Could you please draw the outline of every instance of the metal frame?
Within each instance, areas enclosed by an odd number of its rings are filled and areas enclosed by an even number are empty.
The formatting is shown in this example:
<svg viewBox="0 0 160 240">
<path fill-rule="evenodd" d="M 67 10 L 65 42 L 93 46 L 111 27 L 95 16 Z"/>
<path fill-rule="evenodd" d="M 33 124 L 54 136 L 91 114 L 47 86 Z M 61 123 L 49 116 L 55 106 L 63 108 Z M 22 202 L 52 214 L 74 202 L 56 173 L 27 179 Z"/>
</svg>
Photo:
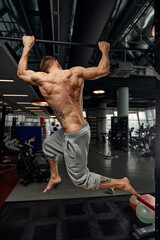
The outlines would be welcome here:
<svg viewBox="0 0 160 240">
<path fill-rule="evenodd" d="M 54 40 L 56 40 L 56 36 L 58 41 L 60 40 L 60 20 L 59 5 L 59 0 L 55 0 L 57 1 L 57 9 L 54 8 L 54 1 L 50 0 L 51 16 L 52 32 L 53 41 Z M 59 61 L 59 46 L 56 51 L 55 45 L 54 44 L 53 49 L 53 54 Z M 56 33 L 56 28 L 55 24 L 54 17 L 57 17 L 57 31 Z"/>
<path fill-rule="evenodd" d="M 155 226 L 155 239 L 158 240 L 160 239 L 160 152 L 159 148 L 160 144 L 160 81 L 157 80 L 156 85 L 156 149 L 155 176 L 155 183 L 156 203 L 156 207 Z M 160 4 L 159 0 L 154 0 L 155 6 L 155 23 L 156 21 L 155 30 L 155 35 L 156 45 L 157 49 L 155 59 L 155 68 L 158 73 L 159 75 L 160 73 L 160 44 L 156 44 L 159 43 L 160 29 L 160 17 L 159 12 L 160 8 Z"/>
</svg>

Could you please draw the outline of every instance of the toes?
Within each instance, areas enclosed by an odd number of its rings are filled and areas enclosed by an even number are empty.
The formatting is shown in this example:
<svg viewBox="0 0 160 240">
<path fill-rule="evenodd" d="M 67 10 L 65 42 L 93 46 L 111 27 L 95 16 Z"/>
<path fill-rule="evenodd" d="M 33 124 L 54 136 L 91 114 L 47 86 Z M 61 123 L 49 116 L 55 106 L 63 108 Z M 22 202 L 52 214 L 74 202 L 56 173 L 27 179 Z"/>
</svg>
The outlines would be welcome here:
<svg viewBox="0 0 160 240">
<path fill-rule="evenodd" d="M 114 189 L 116 188 L 108 188 L 107 193 L 112 194 L 114 194 Z"/>
<path fill-rule="evenodd" d="M 47 186 L 43 192 L 44 193 L 45 193 L 49 190 L 51 189 Z"/>
</svg>

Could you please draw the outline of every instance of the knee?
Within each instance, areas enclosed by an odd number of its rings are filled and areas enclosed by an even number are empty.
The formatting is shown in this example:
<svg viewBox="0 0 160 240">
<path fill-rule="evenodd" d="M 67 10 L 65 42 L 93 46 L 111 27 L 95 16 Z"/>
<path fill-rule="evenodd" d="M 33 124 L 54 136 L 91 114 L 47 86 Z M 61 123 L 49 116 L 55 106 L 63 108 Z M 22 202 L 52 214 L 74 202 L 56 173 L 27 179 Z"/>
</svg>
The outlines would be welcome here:
<svg viewBox="0 0 160 240">
<path fill-rule="evenodd" d="M 81 180 L 81 179 L 76 178 L 78 179 L 74 178 L 75 179 L 71 178 L 72 183 L 77 187 L 85 188 L 84 184 Z"/>
<path fill-rule="evenodd" d="M 44 151 L 46 147 L 47 143 L 46 139 L 45 139 L 42 144 L 42 150 Z"/>
<path fill-rule="evenodd" d="M 48 158 L 48 157 L 52 157 L 53 154 L 51 154 L 51 151 L 49 146 L 47 142 L 48 142 L 47 139 L 45 139 L 42 144 L 42 148 L 44 155 L 44 156 Z"/>
<path fill-rule="evenodd" d="M 42 146 L 44 146 L 46 144 L 47 140 L 47 138 L 44 140 L 43 141 Z"/>
<path fill-rule="evenodd" d="M 95 173 L 93 173 L 88 170 L 85 172 L 80 174 L 74 173 L 72 171 L 72 175 L 69 174 L 70 177 L 73 183 L 76 187 L 80 187 L 86 189 L 86 190 L 96 188 L 96 189 L 99 188 L 100 182 L 100 175 Z"/>
<path fill-rule="evenodd" d="M 88 174 L 86 173 L 79 173 L 72 171 L 72 173 L 69 173 L 69 176 L 73 184 L 77 187 L 84 188 L 84 189 L 88 189 Z"/>
<path fill-rule="evenodd" d="M 51 140 L 50 142 L 49 138 L 47 138 L 43 141 L 42 145 L 42 149 L 47 149 L 51 147 Z"/>
<path fill-rule="evenodd" d="M 73 171 L 73 168 L 72 171 L 68 171 L 68 174 L 73 184 L 77 187 L 85 188 L 86 182 L 86 174 L 84 173 L 77 173 L 77 171 Z"/>
</svg>

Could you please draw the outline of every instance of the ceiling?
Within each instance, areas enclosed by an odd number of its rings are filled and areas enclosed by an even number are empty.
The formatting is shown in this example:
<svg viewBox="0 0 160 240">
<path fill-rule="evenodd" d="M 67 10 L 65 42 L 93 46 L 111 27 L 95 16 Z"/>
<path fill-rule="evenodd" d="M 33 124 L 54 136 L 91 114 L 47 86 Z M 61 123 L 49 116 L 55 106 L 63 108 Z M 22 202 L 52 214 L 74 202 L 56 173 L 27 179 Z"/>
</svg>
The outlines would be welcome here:
<svg viewBox="0 0 160 240">
<path fill-rule="evenodd" d="M 102 102 L 106 102 L 108 108 L 112 108 L 117 106 L 117 89 L 120 87 L 129 87 L 129 104 L 130 108 L 146 108 L 155 106 L 155 84 L 156 80 L 153 69 L 154 63 L 154 48 L 155 40 L 151 34 L 151 32 L 154 22 L 154 0 L 135 0 L 131 1 L 127 0 L 49 0 L 0 0 L 0 36 L 16 38 L 20 38 L 24 35 L 34 35 L 36 39 L 53 40 L 61 42 L 73 42 L 97 44 L 100 41 L 107 41 L 111 43 L 110 58 L 110 72 L 109 76 L 93 81 L 85 81 L 84 96 L 84 109 L 97 107 Z M 41 107 L 42 112 L 31 111 L 25 106 L 30 106 L 29 102 L 34 99 L 41 99 L 42 97 L 37 87 L 30 86 L 18 79 L 16 75 L 17 64 L 20 58 L 23 47 L 21 41 L 8 41 L 0 40 L 0 79 L 12 79 L 15 81 L 11 83 L 0 82 L 0 95 L 3 101 L 21 110 L 20 114 L 24 113 L 32 116 L 39 115 L 46 117 L 52 113 L 50 107 Z M 57 45 L 36 43 L 31 52 L 29 58 L 29 68 L 39 72 L 39 67 L 40 59 L 46 55 L 54 55 L 58 60 L 63 68 L 67 68 L 78 65 L 86 67 L 97 66 L 102 54 L 97 48 L 85 47 L 80 46 L 76 47 L 65 45 Z M 3 93 L 22 94 L 27 94 L 27 97 L 4 97 Z M 97 95 L 93 94 L 93 90 L 99 89 L 105 90 L 105 94 Z M 28 104 L 17 104 L 17 102 L 28 102 Z M 137 49 L 143 49 L 138 52 Z"/>
</svg>

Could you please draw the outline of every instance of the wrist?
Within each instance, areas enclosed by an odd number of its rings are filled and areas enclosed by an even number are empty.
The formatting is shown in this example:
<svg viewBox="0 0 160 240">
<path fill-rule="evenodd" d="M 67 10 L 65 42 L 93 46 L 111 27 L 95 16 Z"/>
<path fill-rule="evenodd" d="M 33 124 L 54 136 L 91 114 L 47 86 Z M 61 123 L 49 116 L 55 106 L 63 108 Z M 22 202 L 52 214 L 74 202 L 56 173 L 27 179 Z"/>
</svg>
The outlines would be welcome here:
<svg viewBox="0 0 160 240">
<path fill-rule="evenodd" d="M 30 51 L 31 49 L 31 47 L 26 45 L 24 47 L 25 52 L 26 51 Z"/>
<path fill-rule="evenodd" d="M 104 51 L 102 51 L 103 56 L 104 55 L 108 55 L 108 52 L 110 51 L 106 50 Z"/>
</svg>

